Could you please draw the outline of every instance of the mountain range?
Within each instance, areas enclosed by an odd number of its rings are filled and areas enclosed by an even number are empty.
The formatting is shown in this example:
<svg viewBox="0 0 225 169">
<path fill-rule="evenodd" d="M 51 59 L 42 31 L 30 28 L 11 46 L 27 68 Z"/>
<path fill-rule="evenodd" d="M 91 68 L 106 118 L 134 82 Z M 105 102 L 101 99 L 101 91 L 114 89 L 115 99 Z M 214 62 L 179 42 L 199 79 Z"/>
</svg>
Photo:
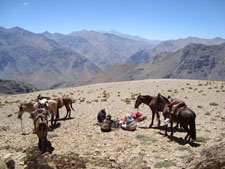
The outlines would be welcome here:
<svg viewBox="0 0 225 169">
<path fill-rule="evenodd" d="M 85 84 L 104 82 L 126 81 L 146 79 L 153 78 L 162 78 L 185 79 L 190 79 L 213 80 L 225 80 L 225 66 L 224 68 L 225 60 L 225 43 L 218 45 L 212 45 L 194 44 L 192 43 L 175 52 L 163 52 L 148 60 L 144 63 L 138 64 L 118 64 L 113 66 L 84 83 Z"/>
<path fill-rule="evenodd" d="M 6 80 L 11 80 L 22 81 L 30 84 L 40 89 L 49 89 L 70 86 L 75 86 L 92 83 L 115 81 L 133 80 L 151 78 L 180 78 L 197 79 L 224 80 L 224 69 L 222 66 L 224 62 L 224 46 L 225 40 L 221 38 L 207 39 L 192 37 L 182 39 L 162 41 L 144 39 L 144 38 L 122 34 L 115 31 L 88 31 L 86 30 L 73 32 L 66 35 L 58 33 L 53 34 L 48 32 L 40 33 L 35 33 L 16 27 L 7 29 L 0 26 L 0 78 Z"/>
<path fill-rule="evenodd" d="M 17 80 L 29 83 L 41 89 L 56 87 L 60 83 L 76 79 L 78 81 L 83 79 L 88 78 L 99 73 L 101 69 L 92 62 L 85 57 L 72 50 L 65 48 L 61 46 L 56 42 L 41 35 L 30 32 L 17 27 L 9 29 L 0 28 L 0 78 L 7 80 Z"/>
</svg>

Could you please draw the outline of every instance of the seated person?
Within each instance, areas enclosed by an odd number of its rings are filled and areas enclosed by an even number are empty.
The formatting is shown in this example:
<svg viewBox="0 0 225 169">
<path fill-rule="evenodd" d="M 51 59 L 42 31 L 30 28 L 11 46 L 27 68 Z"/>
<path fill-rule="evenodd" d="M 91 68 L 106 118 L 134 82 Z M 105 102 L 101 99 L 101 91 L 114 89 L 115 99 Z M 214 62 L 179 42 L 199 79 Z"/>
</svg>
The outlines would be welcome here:
<svg viewBox="0 0 225 169">
<path fill-rule="evenodd" d="M 101 131 L 104 132 L 110 132 L 111 130 L 112 125 L 113 121 L 111 120 L 111 116 L 109 113 L 106 118 L 101 125 Z"/>
<path fill-rule="evenodd" d="M 136 121 L 137 122 L 139 122 L 144 120 L 148 117 L 146 116 L 141 116 L 143 115 L 139 112 L 134 112 L 133 111 L 132 116 Z M 121 122 L 124 123 L 126 119 L 125 115 L 122 119 L 121 117 Z"/>
<path fill-rule="evenodd" d="M 121 126 L 121 128 L 125 130 L 132 131 L 136 130 L 137 125 L 136 122 L 132 116 L 133 115 L 127 114 L 125 117 L 125 121 Z"/>
<path fill-rule="evenodd" d="M 143 115 L 139 112 L 133 112 L 132 115 L 134 119 L 138 122 L 140 122 L 146 119 L 148 117 L 146 116 L 141 116 Z"/>
<path fill-rule="evenodd" d="M 99 123 L 101 123 L 105 120 L 106 116 L 106 112 L 105 108 L 103 108 L 98 112 L 97 119 Z"/>
</svg>

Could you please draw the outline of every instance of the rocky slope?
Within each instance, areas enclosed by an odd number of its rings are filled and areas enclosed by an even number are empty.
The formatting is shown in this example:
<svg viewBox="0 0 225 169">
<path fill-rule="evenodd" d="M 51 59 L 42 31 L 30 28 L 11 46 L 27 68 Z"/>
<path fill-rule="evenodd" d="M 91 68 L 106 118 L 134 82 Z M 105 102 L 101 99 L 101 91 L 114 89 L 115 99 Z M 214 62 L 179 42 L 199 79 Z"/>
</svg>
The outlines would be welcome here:
<svg viewBox="0 0 225 169">
<path fill-rule="evenodd" d="M 17 80 L 34 85 L 41 89 L 51 88 L 63 82 L 74 80 L 78 83 L 80 79 L 81 80 L 92 76 L 97 74 L 101 70 L 95 64 L 83 56 L 71 50 L 64 48 L 59 45 L 54 41 L 47 38 L 41 35 L 30 32 L 17 27 L 9 29 L 0 28 L 0 78 L 8 80 Z"/>
<path fill-rule="evenodd" d="M 127 61 L 128 63 L 137 64 L 144 63 L 148 60 L 163 52 L 176 52 L 179 50 L 192 43 L 198 44 L 211 45 L 219 45 L 223 43 L 225 43 L 225 39 L 219 38 L 210 39 L 206 39 L 194 37 L 189 37 L 187 38 L 182 39 L 170 40 L 164 41 L 160 43 L 154 48 L 150 50 L 143 50 L 139 51 L 130 57 Z"/>
<path fill-rule="evenodd" d="M 225 43 L 220 45 L 215 45 L 209 46 L 201 44 L 190 44 L 178 51 L 173 53 L 164 52 L 159 54 L 152 58 L 147 59 L 145 51 L 141 54 L 143 54 L 142 60 L 145 60 L 145 63 L 136 65 L 132 64 L 124 64 L 112 66 L 112 67 L 99 74 L 95 77 L 89 80 L 88 83 L 108 82 L 113 81 L 139 80 L 143 79 L 154 78 L 162 78 L 185 79 L 190 79 L 213 80 L 225 80 L 225 71 L 224 67 L 225 59 Z M 110 70 L 114 67 L 114 71 Z"/>
<path fill-rule="evenodd" d="M 153 168 L 151 169 L 164 168 L 176 169 L 193 167 L 197 162 L 198 157 L 206 157 L 209 152 L 204 150 L 212 146 L 222 145 L 225 141 L 225 109 L 224 105 L 225 95 L 225 82 L 189 80 L 173 80 L 159 79 L 157 80 L 151 80 L 133 81 L 91 85 L 78 87 L 36 92 L 27 94 L 0 96 L 0 158 L 8 164 L 15 165 L 15 168 L 22 169 L 31 166 L 44 166 L 47 168 L 97 168 L 105 169 L 112 168 Z M 157 95 L 159 92 L 165 96 L 169 95 L 184 100 L 189 107 L 194 110 L 197 116 L 196 120 L 197 140 L 193 143 L 183 145 L 183 138 L 187 134 L 181 131 L 174 132 L 174 137 L 170 138 L 164 136 L 164 128 L 156 128 L 156 120 L 152 129 L 148 129 L 151 119 L 151 112 L 148 106 L 144 105 L 139 107 L 140 112 L 147 116 L 146 120 L 138 124 L 137 130 L 133 132 L 116 129 L 108 133 L 102 133 L 96 123 L 97 112 L 103 107 L 108 108 L 107 113 L 109 113 L 114 117 L 120 118 L 126 114 L 136 111 L 134 107 L 135 98 L 138 93 L 153 95 Z M 55 150 L 50 154 L 46 153 L 41 155 L 37 148 L 38 139 L 36 135 L 32 133 L 33 123 L 26 112 L 23 116 L 23 127 L 26 135 L 21 135 L 20 120 L 17 119 L 18 103 L 27 102 L 35 98 L 39 95 L 54 97 L 62 95 L 70 95 L 73 99 L 73 106 L 75 110 L 72 114 L 73 119 L 62 119 L 57 122 L 57 128 L 48 134 L 48 138 Z M 60 110 L 60 116 L 64 117 L 66 113 L 65 107 Z M 164 121 L 162 115 L 160 120 Z M 224 164 L 223 160 L 220 164 Z"/>
<path fill-rule="evenodd" d="M 7 94 L 17 94 L 28 93 L 36 91 L 37 91 L 39 90 L 35 87 L 31 85 L 23 83 L 24 82 L 20 82 L 9 80 L 1 80 L 0 78 L 0 93 Z"/>
</svg>

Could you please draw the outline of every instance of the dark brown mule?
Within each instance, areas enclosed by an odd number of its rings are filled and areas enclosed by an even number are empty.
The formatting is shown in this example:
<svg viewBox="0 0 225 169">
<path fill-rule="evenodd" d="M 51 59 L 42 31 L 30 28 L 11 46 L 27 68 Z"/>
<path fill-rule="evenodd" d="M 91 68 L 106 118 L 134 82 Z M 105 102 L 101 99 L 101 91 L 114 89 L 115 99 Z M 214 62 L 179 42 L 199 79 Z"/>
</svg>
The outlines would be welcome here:
<svg viewBox="0 0 225 169">
<path fill-rule="evenodd" d="M 34 124 L 35 122 L 35 128 L 37 135 L 39 139 L 38 145 L 39 149 L 42 153 L 46 152 L 48 147 L 48 142 L 47 138 L 48 130 L 48 120 L 46 114 L 40 113 L 35 117 Z"/>
<path fill-rule="evenodd" d="M 170 101 L 165 97 L 160 94 L 158 96 L 157 102 L 159 106 L 164 107 L 163 113 L 164 119 L 169 118 L 171 122 L 171 136 L 173 136 L 173 122 L 175 122 L 180 123 L 181 127 L 182 127 L 186 130 L 187 134 L 185 137 L 184 142 L 185 143 L 189 142 L 191 137 L 194 141 L 196 138 L 196 129 L 195 122 L 196 114 L 189 108 L 187 106 L 181 107 L 177 109 L 177 113 L 171 113 L 171 108 Z M 165 135 L 167 135 L 167 125 L 166 124 Z"/>
<path fill-rule="evenodd" d="M 149 128 L 151 128 L 153 124 L 154 120 L 155 114 L 157 114 L 158 124 L 159 127 L 160 125 L 160 118 L 159 111 L 163 111 L 158 109 L 157 98 L 156 96 L 144 95 L 139 95 L 136 100 L 135 104 L 135 108 L 138 108 L 140 104 L 144 103 L 145 104 L 149 106 L 152 112 L 152 120 L 150 126 L 149 124 Z"/>
</svg>

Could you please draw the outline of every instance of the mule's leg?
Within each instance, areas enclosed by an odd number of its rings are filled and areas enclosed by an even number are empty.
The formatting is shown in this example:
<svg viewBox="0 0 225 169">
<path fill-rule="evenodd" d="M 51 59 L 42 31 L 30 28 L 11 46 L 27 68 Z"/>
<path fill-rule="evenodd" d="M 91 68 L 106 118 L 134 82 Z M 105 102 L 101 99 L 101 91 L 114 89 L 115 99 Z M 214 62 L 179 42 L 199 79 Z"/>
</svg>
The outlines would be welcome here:
<svg viewBox="0 0 225 169">
<path fill-rule="evenodd" d="M 51 132 L 53 129 L 53 125 L 54 115 L 51 114 Z"/>
<path fill-rule="evenodd" d="M 59 116 L 59 108 L 57 108 L 56 119 L 57 119 L 61 118 Z"/>
<path fill-rule="evenodd" d="M 154 120 L 155 113 L 156 112 L 152 111 L 152 120 L 150 126 L 149 124 L 149 128 L 151 128 L 153 124 Z"/>
<path fill-rule="evenodd" d="M 165 136 L 168 136 L 167 132 L 168 130 L 168 125 L 169 124 L 165 125 Z"/>
<path fill-rule="evenodd" d="M 173 136 L 173 121 L 171 119 L 171 132 L 170 136 Z"/>
<path fill-rule="evenodd" d="M 174 129 L 178 129 L 179 121 L 174 128 Z"/>
<path fill-rule="evenodd" d="M 66 118 L 67 118 L 68 114 L 70 118 L 70 114 L 71 110 L 69 106 L 70 105 L 66 105 L 66 107 L 67 113 L 65 117 Z"/>
<path fill-rule="evenodd" d="M 158 125 L 158 127 L 160 127 L 160 123 L 161 123 L 160 119 L 160 115 L 158 111 L 157 113 Z"/>
<path fill-rule="evenodd" d="M 41 139 L 39 137 L 38 147 L 41 152 L 42 148 Z"/>
<path fill-rule="evenodd" d="M 186 144 L 187 143 L 189 139 L 187 141 L 188 135 L 190 139 L 190 132 L 187 125 L 186 125 L 184 126 L 183 127 L 187 133 L 187 134 L 184 139 L 184 144 Z"/>
</svg>

